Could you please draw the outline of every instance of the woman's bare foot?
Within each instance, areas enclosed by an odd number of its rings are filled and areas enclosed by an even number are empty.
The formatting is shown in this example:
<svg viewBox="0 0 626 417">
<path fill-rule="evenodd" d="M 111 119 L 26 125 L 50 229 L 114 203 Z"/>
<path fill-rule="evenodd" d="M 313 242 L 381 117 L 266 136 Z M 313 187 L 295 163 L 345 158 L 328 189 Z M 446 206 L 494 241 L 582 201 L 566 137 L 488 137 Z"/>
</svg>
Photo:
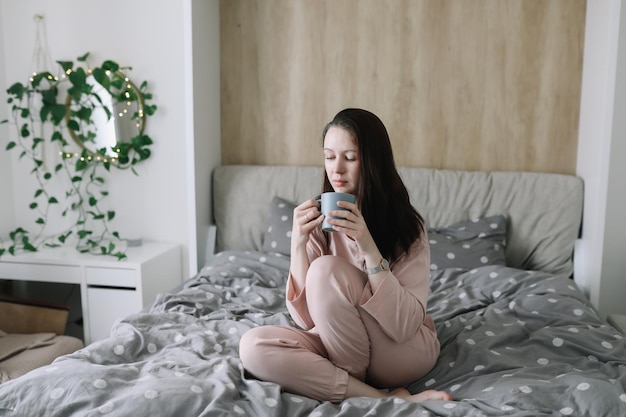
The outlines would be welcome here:
<svg viewBox="0 0 626 417">
<path fill-rule="evenodd" d="M 441 400 L 448 401 L 452 400 L 452 396 L 448 393 L 443 391 L 429 390 L 415 394 L 411 394 L 406 388 L 397 388 L 391 391 L 380 390 L 365 383 L 352 376 L 349 376 L 345 397 L 343 398 L 360 397 L 370 397 L 374 398 L 389 397 L 398 397 L 415 402 L 420 402 L 428 400 Z"/>
<path fill-rule="evenodd" d="M 403 388 L 397 388 L 390 392 L 389 395 L 404 398 L 411 401 L 416 402 L 420 402 L 428 400 L 441 400 L 448 401 L 452 400 L 452 396 L 448 393 L 444 391 L 429 390 L 425 391 L 415 394 L 411 394 L 407 389 Z"/>
</svg>

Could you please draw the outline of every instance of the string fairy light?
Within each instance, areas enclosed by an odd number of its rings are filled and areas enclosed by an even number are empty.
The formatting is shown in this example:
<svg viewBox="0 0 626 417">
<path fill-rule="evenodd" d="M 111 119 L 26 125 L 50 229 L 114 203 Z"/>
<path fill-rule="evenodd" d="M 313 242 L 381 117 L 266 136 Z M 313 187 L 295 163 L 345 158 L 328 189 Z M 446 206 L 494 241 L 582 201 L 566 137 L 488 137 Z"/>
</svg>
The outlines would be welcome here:
<svg viewBox="0 0 626 417">
<path fill-rule="evenodd" d="M 99 155 L 94 156 L 90 155 L 84 156 L 82 154 L 59 151 L 59 155 L 64 159 L 74 159 L 74 158 L 78 159 L 82 162 L 101 162 L 105 163 L 109 162 L 114 163 L 117 161 L 117 157 L 103 157 Z M 121 150 L 118 148 L 115 150 L 119 153 Z"/>
</svg>

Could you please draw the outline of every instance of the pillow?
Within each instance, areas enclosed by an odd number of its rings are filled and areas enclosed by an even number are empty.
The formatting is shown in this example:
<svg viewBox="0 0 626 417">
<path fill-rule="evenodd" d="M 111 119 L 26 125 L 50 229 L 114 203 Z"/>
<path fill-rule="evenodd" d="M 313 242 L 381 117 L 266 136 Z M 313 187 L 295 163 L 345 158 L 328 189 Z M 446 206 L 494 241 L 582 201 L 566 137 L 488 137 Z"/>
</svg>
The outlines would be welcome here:
<svg viewBox="0 0 626 417">
<path fill-rule="evenodd" d="M 279 253 L 290 257 L 293 209 L 297 206 L 292 203 L 281 198 L 274 196 L 270 204 L 268 226 L 265 233 L 262 251 L 270 253 Z"/>
<path fill-rule="evenodd" d="M 450 268 L 472 269 L 480 266 L 491 265 L 506 265 L 504 249 L 506 244 L 507 218 L 501 214 L 493 216 L 459 222 L 445 228 L 433 229 L 428 229 L 431 257 L 430 270 L 436 270 Z"/>
</svg>

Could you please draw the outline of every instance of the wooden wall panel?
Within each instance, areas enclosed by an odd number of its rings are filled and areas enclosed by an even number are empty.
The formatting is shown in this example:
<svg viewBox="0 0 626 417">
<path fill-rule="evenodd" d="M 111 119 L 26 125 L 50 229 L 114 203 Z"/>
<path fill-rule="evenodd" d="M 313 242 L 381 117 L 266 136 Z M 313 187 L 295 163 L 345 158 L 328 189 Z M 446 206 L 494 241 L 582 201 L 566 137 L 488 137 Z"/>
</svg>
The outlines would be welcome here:
<svg viewBox="0 0 626 417">
<path fill-rule="evenodd" d="M 582 0 L 225 0 L 220 3 L 222 102 L 222 157 L 225 164 L 322 164 L 321 128 L 340 109 L 352 106 L 366 108 L 378 114 L 389 129 L 398 165 L 475 170 L 518 170 L 575 173 L 586 1 Z"/>
</svg>

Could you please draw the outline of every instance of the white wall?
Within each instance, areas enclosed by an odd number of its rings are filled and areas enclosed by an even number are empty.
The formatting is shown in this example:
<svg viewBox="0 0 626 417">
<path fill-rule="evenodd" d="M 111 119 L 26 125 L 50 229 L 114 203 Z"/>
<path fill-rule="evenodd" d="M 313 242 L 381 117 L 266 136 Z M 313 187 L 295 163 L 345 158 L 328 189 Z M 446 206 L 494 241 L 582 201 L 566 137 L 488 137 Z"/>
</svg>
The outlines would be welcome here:
<svg viewBox="0 0 626 417">
<path fill-rule="evenodd" d="M 606 232 L 604 242 L 602 286 L 599 296 L 600 307 L 604 312 L 626 314 L 626 223 L 625 219 L 626 211 L 626 7 L 620 2 L 620 21 L 614 102 L 612 132 L 611 137 L 606 219 L 604 227 Z"/>
<path fill-rule="evenodd" d="M 623 300 L 626 295 L 626 223 L 623 218 L 626 211 L 626 165 L 624 161 L 626 154 L 626 67 L 626 7 L 621 7 L 621 0 L 587 1 L 587 10 L 578 154 L 577 174 L 585 180 L 585 198 L 582 236 L 575 249 L 575 279 L 604 317 L 609 314 L 626 314 L 626 304 Z"/>
<path fill-rule="evenodd" d="M 193 127 L 193 132 L 186 136 L 195 139 L 192 147 L 188 147 L 192 152 L 188 159 L 194 161 L 195 168 L 192 173 L 195 181 L 195 216 L 189 216 L 196 223 L 189 226 L 196 231 L 198 246 L 197 266 L 202 267 L 208 259 L 207 244 L 209 237 L 209 227 L 212 221 L 211 176 L 213 168 L 221 164 L 221 136 L 220 97 L 219 0 L 208 1 L 204 0 L 191 0 L 192 28 L 188 54 L 192 56 L 192 91 L 188 96 L 193 98 L 193 120 L 187 122 L 187 126 Z"/>
<path fill-rule="evenodd" d="M 123 234 L 141 235 L 144 239 L 179 243 L 184 246 L 184 255 L 189 261 L 184 267 L 184 275 L 189 276 L 197 270 L 195 219 L 196 213 L 194 161 L 189 159 L 193 153 L 194 135 L 203 140 L 208 136 L 205 124 L 188 129 L 193 120 L 194 102 L 190 94 L 195 90 L 190 69 L 192 57 L 188 47 L 191 16 L 191 0 L 175 0 L 157 3 L 151 0 L 111 0 L 104 2 L 81 0 L 0 0 L 1 26 L 5 54 L 0 55 L 0 63 L 5 73 L 0 81 L 3 86 L 16 81 L 25 82 L 32 68 L 31 61 L 34 45 L 35 25 L 33 18 L 36 13 L 44 16 L 50 55 L 53 60 L 72 60 L 90 51 L 93 63 L 99 64 L 105 59 L 112 59 L 124 66 L 131 66 L 130 77 L 138 82 L 147 80 L 154 97 L 153 103 L 158 105 L 158 112 L 148 120 L 146 131 L 154 140 L 152 157 L 137 167 L 140 176 L 135 176 L 129 171 L 115 170 L 107 180 L 110 193 L 109 202 L 116 213 L 115 228 Z M 32 195 L 15 194 L 16 224 L 31 222 L 25 209 Z M 21 174 L 16 160 L 12 162 L 13 184 L 15 190 L 28 189 L 29 176 Z M 217 0 L 212 0 L 201 7 L 205 13 L 217 10 Z M 10 180 L 3 174 L 0 179 L 4 190 L 10 185 Z M 213 74 L 211 79 L 202 82 L 203 93 L 208 89 L 207 85 L 216 78 Z M 2 217 L 0 224 L 6 228 L 6 220 Z M 219 119 L 219 114 L 206 121 Z M 205 215 L 206 209 L 203 205 L 201 215 Z M 201 198 L 208 199 L 208 191 Z M 200 151 L 207 151 L 204 144 Z"/>
<path fill-rule="evenodd" d="M 12 173 L 11 167 L 10 154 L 4 150 L 8 141 L 2 139 L 7 138 L 9 130 L 8 125 L 4 124 L 0 126 L 0 237 L 5 236 L 13 229 L 12 225 L 15 223 L 13 202 Z M 7 98 L 5 84 L 2 84 L 3 88 L 0 88 L 0 120 L 4 120 L 8 118 L 8 106 L 4 105 Z M 3 34 L 0 30 L 0 64 L 4 55 L 3 40 Z M 0 65 L 0 81 L 5 81 L 5 74 L 4 65 Z M 0 7 L 0 21 L 2 21 L 2 10 Z"/>
</svg>

